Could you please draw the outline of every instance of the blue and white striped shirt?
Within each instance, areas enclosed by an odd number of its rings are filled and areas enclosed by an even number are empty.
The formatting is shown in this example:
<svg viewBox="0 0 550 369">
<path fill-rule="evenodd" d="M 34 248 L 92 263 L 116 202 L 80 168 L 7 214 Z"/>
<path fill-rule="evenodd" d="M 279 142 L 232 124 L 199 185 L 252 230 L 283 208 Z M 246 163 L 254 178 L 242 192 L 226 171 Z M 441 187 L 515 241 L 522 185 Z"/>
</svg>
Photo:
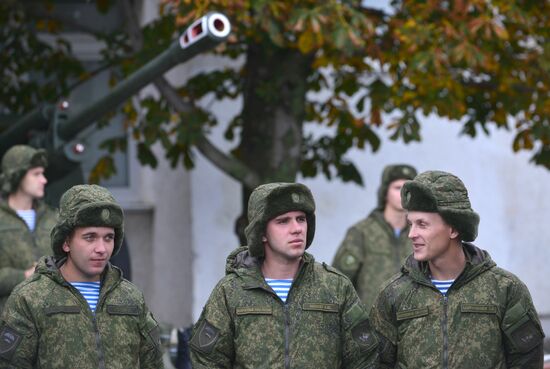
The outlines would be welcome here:
<svg viewBox="0 0 550 369">
<path fill-rule="evenodd" d="M 34 231 L 35 226 L 36 222 L 36 212 L 33 208 L 28 210 L 15 210 L 19 217 L 20 217 L 24 220 L 30 230 L 30 231 Z"/>
<path fill-rule="evenodd" d="M 448 290 L 454 282 L 456 280 L 439 280 L 431 279 L 432 282 L 437 289 L 444 295 L 446 295 Z"/>
<path fill-rule="evenodd" d="M 293 281 L 293 279 L 277 279 L 265 278 L 266 283 L 271 287 L 280 299 L 284 302 L 286 302 L 287 297 Z"/>
<path fill-rule="evenodd" d="M 92 312 L 95 313 L 100 291 L 100 282 L 99 281 L 95 282 L 71 282 L 71 284 L 78 290 L 88 303 L 89 306 Z"/>
</svg>

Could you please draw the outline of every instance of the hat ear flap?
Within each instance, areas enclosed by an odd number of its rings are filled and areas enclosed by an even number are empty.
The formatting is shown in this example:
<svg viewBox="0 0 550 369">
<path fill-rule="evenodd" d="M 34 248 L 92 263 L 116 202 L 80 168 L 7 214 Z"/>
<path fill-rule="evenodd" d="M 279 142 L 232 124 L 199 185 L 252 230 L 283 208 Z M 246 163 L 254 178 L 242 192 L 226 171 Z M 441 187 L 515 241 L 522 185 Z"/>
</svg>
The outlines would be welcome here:
<svg viewBox="0 0 550 369">
<path fill-rule="evenodd" d="M 401 191 L 401 197 L 402 207 L 407 210 L 412 211 L 437 212 L 437 201 L 430 189 L 420 183 L 413 181 L 409 181 L 404 184 Z"/>
<path fill-rule="evenodd" d="M 452 211 L 444 211 L 440 212 L 441 215 L 445 222 L 455 228 L 459 234 L 459 238 L 463 241 L 468 242 L 474 241 L 477 237 L 480 218 L 478 214 L 472 211 L 462 210 L 464 211 L 457 210 Z"/>
</svg>

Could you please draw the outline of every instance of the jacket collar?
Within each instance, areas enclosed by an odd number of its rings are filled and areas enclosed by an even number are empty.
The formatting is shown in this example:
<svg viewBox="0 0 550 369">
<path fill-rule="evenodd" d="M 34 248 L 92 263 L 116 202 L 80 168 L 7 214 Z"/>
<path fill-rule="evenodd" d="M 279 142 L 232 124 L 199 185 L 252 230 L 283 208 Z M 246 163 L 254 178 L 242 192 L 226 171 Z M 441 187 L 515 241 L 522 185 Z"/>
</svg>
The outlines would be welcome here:
<svg viewBox="0 0 550 369">
<path fill-rule="evenodd" d="M 67 257 L 56 258 L 52 256 L 44 256 L 39 261 L 36 269 L 36 273 L 46 276 L 55 282 L 61 285 L 65 285 L 69 282 L 65 280 L 60 271 L 60 267 L 66 262 Z M 101 290 L 106 291 L 117 284 L 122 280 L 122 272 L 116 267 L 108 263 L 104 271 L 101 276 Z"/>
<path fill-rule="evenodd" d="M 462 247 L 466 257 L 466 264 L 464 269 L 454 283 L 455 288 L 461 286 L 480 274 L 497 265 L 491 258 L 488 252 L 470 243 L 463 242 Z M 406 260 L 401 270 L 403 274 L 407 274 L 418 283 L 431 285 L 430 276 L 430 272 L 428 262 L 421 262 L 414 260 L 412 253 Z"/>
<path fill-rule="evenodd" d="M 262 258 L 250 256 L 247 245 L 236 249 L 228 256 L 226 264 L 226 275 L 235 274 L 244 280 L 244 288 L 248 289 L 257 288 L 267 288 L 267 285 L 261 271 Z M 302 270 L 312 267 L 314 263 L 314 257 L 305 251 L 296 279 L 302 274 Z"/>
</svg>

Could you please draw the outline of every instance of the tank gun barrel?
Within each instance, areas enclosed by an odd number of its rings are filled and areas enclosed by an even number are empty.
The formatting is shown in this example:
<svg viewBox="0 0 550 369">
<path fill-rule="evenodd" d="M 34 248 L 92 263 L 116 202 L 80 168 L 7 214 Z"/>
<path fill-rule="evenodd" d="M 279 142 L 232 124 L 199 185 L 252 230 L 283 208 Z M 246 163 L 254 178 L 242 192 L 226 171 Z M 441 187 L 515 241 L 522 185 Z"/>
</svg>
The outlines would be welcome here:
<svg viewBox="0 0 550 369">
<path fill-rule="evenodd" d="M 220 13 L 209 13 L 201 18 L 197 19 L 168 49 L 139 69 L 126 79 L 117 85 L 108 93 L 102 97 L 70 115 L 67 120 L 59 124 L 57 128 L 57 133 L 60 138 L 67 141 L 73 138 L 81 131 L 93 123 L 107 112 L 114 109 L 142 88 L 176 65 L 185 62 L 200 53 L 213 47 L 227 39 L 230 32 L 230 23 L 226 16 Z"/>
</svg>

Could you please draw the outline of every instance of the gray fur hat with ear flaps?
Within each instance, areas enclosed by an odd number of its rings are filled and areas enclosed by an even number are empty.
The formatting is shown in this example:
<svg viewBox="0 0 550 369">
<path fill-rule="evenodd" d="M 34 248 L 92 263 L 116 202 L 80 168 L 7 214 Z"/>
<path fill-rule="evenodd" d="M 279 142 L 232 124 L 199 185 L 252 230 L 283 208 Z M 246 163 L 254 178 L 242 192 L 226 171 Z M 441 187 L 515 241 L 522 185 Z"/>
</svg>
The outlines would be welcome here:
<svg viewBox="0 0 550 369">
<path fill-rule="evenodd" d="M 4 155 L 1 162 L 0 189 L 3 195 L 8 195 L 14 193 L 18 190 L 21 181 L 29 169 L 40 167 L 46 168 L 48 164 L 46 151 L 42 149 L 37 149 L 27 145 L 15 145 L 8 150 Z"/>
<path fill-rule="evenodd" d="M 51 245 L 53 252 L 56 257 L 61 257 L 65 255 L 63 248 L 63 244 L 72 233 L 75 228 L 80 227 L 113 227 L 115 234 L 113 257 L 120 249 L 124 235 L 123 226 L 124 217 L 122 209 L 113 196 L 107 189 L 97 185 L 77 185 L 66 191 L 60 199 L 59 218 L 51 233 Z"/>
<path fill-rule="evenodd" d="M 315 231 L 315 203 L 311 192 L 305 185 L 298 183 L 270 183 L 258 186 L 252 193 L 249 199 L 248 206 L 248 215 L 249 225 L 246 227 L 245 232 L 250 255 L 256 257 L 264 257 L 264 247 L 262 238 L 265 234 L 268 221 L 282 214 L 292 211 L 302 211 L 306 214 L 307 224 L 306 247 L 307 249 L 312 242 Z"/>
<path fill-rule="evenodd" d="M 387 165 L 384 169 L 382 174 L 381 183 L 377 193 L 377 198 L 378 202 L 377 207 L 380 211 L 384 211 L 386 204 L 386 200 L 387 194 L 389 187 L 392 182 L 400 179 L 411 180 L 418 174 L 415 168 L 409 165 L 405 164 L 394 164 L 392 165 Z"/>
<path fill-rule="evenodd" d="M 420 174 L 411 181 L 407 181 L 402 188 L 401 195 L 402 207 L 409 211 L 433 212 L 439 213 L 446 223 L 457 230 L 462 241 L 471 242 L 477 237 L 478 227 L 480 219 L 478 214 L 472 209 L 467 190 L 465 186 L 461 180 L 453 174 L 441 171 L 428 171 Z"/>
</svg>

